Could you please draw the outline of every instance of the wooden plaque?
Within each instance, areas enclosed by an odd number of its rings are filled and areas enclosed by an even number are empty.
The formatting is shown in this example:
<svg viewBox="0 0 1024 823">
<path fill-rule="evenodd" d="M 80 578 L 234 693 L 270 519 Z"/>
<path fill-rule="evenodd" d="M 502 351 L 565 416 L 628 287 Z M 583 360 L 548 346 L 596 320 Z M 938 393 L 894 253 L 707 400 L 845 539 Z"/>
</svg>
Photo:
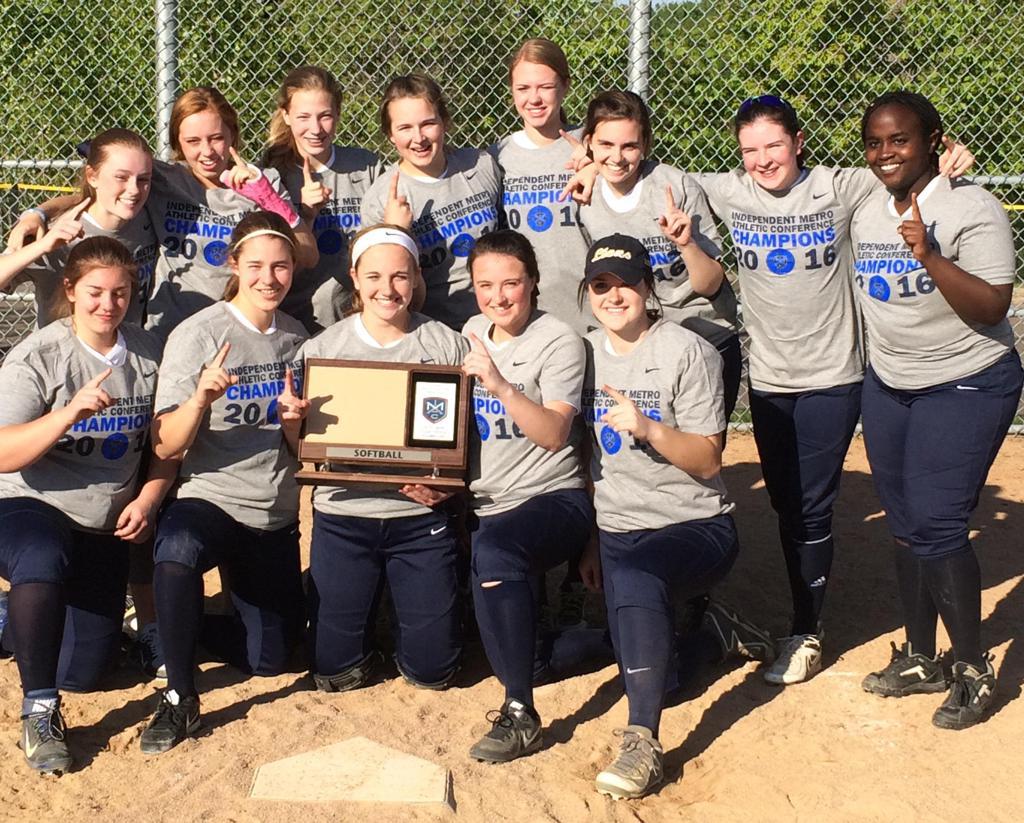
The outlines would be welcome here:
<svg viewBox="0 0 1024 823">
<path fill-rule="evenodd" d="M 417 483 L 440 487 L 463 488 L 467 461 L 469 380 L 458 366 L 310 358 L 305 361 L 303 396 L 312 403 L 303 425 L 299 448 L 299 460 L 320 464 L 318 471 L 297 471 L 296 478 L 301 483 L 324 485 L 403 485 Z"/>
</svg>

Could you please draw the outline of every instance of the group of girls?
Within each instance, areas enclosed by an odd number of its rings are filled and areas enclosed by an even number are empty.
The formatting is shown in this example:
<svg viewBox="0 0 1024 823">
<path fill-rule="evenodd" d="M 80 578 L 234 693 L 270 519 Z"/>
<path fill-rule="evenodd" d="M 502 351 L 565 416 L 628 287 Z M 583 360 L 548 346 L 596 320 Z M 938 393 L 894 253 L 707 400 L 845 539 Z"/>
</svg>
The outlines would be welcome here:
<svg viewBox="0 0 1024 823">
<path fill-rule="evenodd" d="M 219 565 L 238 613 L 217 639 L 223 656 L 256 675 L 284 671 L 306 624 L 298 555 L 297 437 L 308 406 L 299 386 L 307 356 L 460 365 L 474 380 L 475 436 L 470 476 L 473 600 L 483 646 L 506 695 L 471 756 L 502 763 L 540 748 L 543 727 L 531 694 L 541 574 L 568 559 L 590 587 L 604 590 L 609 628 L 630 708 L 616 759 L 597 775 L 597 789 L 615 797 L 642 797 L 664 779 L 659 724 L 675 656 L 674 602 L 703 602 L 737 557 L 737 534 L 720 474 L 726 424 L 741 381 L 735 298 L 724 272 L 713 213 L 732 234 L 750 346 L 753 427 L 793 590 L 794 618 L 765 679 L 782 685 L 805 681 L 821 668 L 821 613 L 832 557 L 831 519 L 844 456 L 861 410 L 871 465 L 893 535 L 908 640 L 863 687 L 886 696 L 950 690 L 934 721 L 947 729 L 972 726 L 991 705 L 995 675 L 980 640 L 980 576 L 967 531 L 968 518 L 1016 407 L 1022 373 L 1005 317 L 1015 272 L 1008 222 L 993 197 L 940 173 L 941 120 L 927 99 L 903 91 L 881 97 L 865 113 L 862 134 L 870 171 L 804 166 L 802 133 L 793 107 L 773 95 L 744 100 L 735 121 L 743 168 L 695 177 L 647 158 L 653 139 L 644 101 L 627 92 L 603 92 L 591 102 L 583 129 L 572 129 L 560 105 L 569 87 L 568 62 L 554 43 L 534 39 L 512 58 L 509 81 L 524 128 L 485 151 L 447 147 L 449 112 L 437 83 L 422 75 L 399 76 L 385 90 L 380 123 L 400 160 L 386 170 L 372 153 L 332 145 L 340 104 L 337 83 L 323 69 L 299 68 L 284 79 L 263 171 L 240 160 L 235 112 L 212 88 L 187 91 L 176 104 L 170 132 L 178 163 L 161 164 L 123 132 L 98 137 L 86 168 L 89 201 L 47 203 L 18 225 L 5 283 L 38 267 L 70 317 L 49 323 L 13 350 L 0 371 L 4 465 L 0 572 L 11 584 L 9 626 L 25 693 L 22 745 L 33 768 L 57 773 L 70 767 L 57 688 L 91 688 L 115 645 L 127 566 L 126 544 L 155 528 L 155 604 L 169 683 L 140 742 L 145 753 L 167 752 L 201 724 L 194 668 L 202 626 L 202 574 Z M 317 688 L 341 692 L 368 683 L 374 671 L 373 623 L 385 579 L 394 605 L 397 670 L 415 686 L 444 689 L 458 670 L 457 539 L 464 507 L 445 490 L 419 484 L 371 493 L 361 486 L 316 488 L 309 579 L 311 666 Z M 704 616 L 720 647 L 765 660 L 775 652 L 770 636 L 715 605 Z M 146 333 L 125 319 L 155 245 L 118 243 L 137 220 L 158 240 Z M 934 646 L 938 615 L 951 635 L 955 663 L 948 674 Z M 941 171 L 958 173 L 971 157 L 952 145 Z M 582 190 L 583 207 L 559 199 L 561 190 Z M 869 332 L 867 378 L 860 320 Z"/>
</svg>

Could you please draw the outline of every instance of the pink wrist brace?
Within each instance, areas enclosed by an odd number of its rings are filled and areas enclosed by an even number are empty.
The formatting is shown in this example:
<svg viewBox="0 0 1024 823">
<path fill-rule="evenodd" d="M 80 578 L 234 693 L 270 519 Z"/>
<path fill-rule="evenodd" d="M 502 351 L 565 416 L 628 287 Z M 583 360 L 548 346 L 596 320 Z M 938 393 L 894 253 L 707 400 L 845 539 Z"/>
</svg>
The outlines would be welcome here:
<svg viewBox="0 0 1024 823">
<path fill-rule="evenodd" d="M 261 172 L 259 178 L 247 182 L 240 187 L 231 186 L 231 179 L 230 170 L 226 170 L 221 176 L 222 183 L 253 202 L 261 208 L 279 215 L 286 220 L 290 227 L 294 228 L 300 223 L 300 218 L 288 202 L 279 195 L 265 175 Z"/>
</svg>

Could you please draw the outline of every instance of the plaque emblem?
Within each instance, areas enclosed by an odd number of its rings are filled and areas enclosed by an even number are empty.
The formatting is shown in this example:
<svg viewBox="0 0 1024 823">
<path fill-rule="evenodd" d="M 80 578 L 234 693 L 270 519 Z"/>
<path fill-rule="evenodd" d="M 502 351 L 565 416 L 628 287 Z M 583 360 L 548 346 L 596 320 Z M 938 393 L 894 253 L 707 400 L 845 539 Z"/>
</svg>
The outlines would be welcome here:
<svg viewBox="0 0 1024 823">
<path fill-rule="evenodd" d="M 448 413 L 448 402 L 446 398 L 440 397 L 425 397 L 423 400 L 422 413 L 425 418 L 433 423 L 437 423 L 446 418 Z"/>
</svg>

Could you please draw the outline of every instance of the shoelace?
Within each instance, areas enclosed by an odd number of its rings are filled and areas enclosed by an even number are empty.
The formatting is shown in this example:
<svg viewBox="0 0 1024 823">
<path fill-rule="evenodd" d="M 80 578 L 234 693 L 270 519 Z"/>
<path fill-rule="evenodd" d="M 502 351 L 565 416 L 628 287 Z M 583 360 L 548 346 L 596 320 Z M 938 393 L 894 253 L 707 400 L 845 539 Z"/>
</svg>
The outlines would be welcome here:
<svg viewBox="0 0 1024 823">
<path fill-rule="evenodd" d="M 32 723 L 37 736 L 42 743 L 53 741 L 63 741 L 65 737 L 65 729 L 58 710 L 38 712 L 27 715 L 25 719 L 29 719 Z"/>
<path fill-rule="evenodd" d="M 619 768 L 645 780 L 651 771 L 654 750 L 650 743 L 637 733 L 617 728 L 613 733 L 622 738 L 619 755 L 614 765 Z"/>
<path fill-rule="evenodd" d="M 496 728 L 500 727 L 504 729 L 511 729 L 514 724 L 513 718 L 506 712 L 499 709 L 487 711 L 486 720 L 492 724 L 492 731 Z"/>
</svg>

